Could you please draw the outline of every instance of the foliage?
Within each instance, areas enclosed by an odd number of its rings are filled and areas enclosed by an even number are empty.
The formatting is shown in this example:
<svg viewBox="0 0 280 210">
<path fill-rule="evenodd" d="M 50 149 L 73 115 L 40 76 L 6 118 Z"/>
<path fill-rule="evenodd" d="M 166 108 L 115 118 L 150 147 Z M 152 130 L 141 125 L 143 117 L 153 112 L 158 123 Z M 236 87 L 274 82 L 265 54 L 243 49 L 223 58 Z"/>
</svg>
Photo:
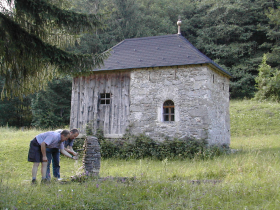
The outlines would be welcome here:
<svg viewBox="0 0 280 210">
<path fill-rule="evenodd" d="M 268 8 L 270 9 L 266 11 L 266 15 L 268 16 L 269 20 L 269 25 L 266 26 L 267 34 L 267 35 L 269 39 L 274 41 L 274 43 L 271 47 L 270 51 L 267 52 L 268 61 L 271 66 L 279 69 L 280 67 L 279 61 L 280 59 L 280 40 L 279 42 L 280 35 L 279 31 L 280 27 L 280 4 L 279 6 L 280 1 L 278 0 L 276 0 L 275 6 Z"/>
<path fill-rule="evenodd" d="M 76 138 L 73 144 L 73 150 L 76 151 L 82 151 L 85 149 L 83 148 L 85 139 L 83 138 Z"/>
<path fill-rule="evenodd" d="M 215 155 L 225 154 L 225 149 L 218 149 L 221 147 L 207 147 L 207 142 L 204 140 L 198 140 L 190 138 L 181 139 L 167 140 L 160 142 L 155 141 L 148 137 L 142 134 L 138 135 L 132 135 L 128 136 L 126 140 L 111 141 L 113 140 L 104 139 L 100 141 L 101 149 L 101 154 L 102 158 L 138 159 L 148 158 L 162 160 L 167 159 L 183 159 L 190 158 L 188 159 L 197 158 L 211 158 Z"/>
<path fill-rule="evenodd" d="M 72 80 L 66 77 L 65 78 L 55 79 L 51 82 L 47 86 L 46 90 L 36 93 L 32 100 L 32 111 L 33 119 L 32 123 L 35 127 L 46 128 L 50 128 L 63 127 L 69 124 L 70 117 L 71 101 L 71 84 Z"/>
<path fill-rule="evenodd" d="M 57 73 L 62 74 L 79 74 L 99 66 L 107 56 L 107 54 L 93 55 L 83 55 L 66 52 L 63 48 L 73 40 L 74 35 L 87 32 L 93 31 L 97 28 L 102 28 L 102 24 L 100 20 L 101 16 L 94 14 L 89 15 L 78 13 L 58 7 L 50 0 L 5 0 L 4 3 L 11 5 L 13 9 L 7 10 L 1 7 L 0 14 L 0 75 L 5 78 L 5 83 L 1 98 L 14 96 L 22 97 L 22 96 L 42 89 Z"/>
<path fill-rule="evenodd" d="M 186 31 L 187 36 L 194 45 L 205 54 L 230 72 L 234 76 L 231 80 L 230 88 L 231 98 L 253 98 L 255 90 L 255 83 L 254 78 L 257 74 L 257 67 L 261 61 L 263 54 L 269 51 L 271 46 L 275 42 L 266 36 L 267 32 L 265 26 L 268 25 L 269 19 L 265 13 L 267 9 L 278 3 L 269 2 L 262 0 L 253 1 L 249 0 L 238 1 L 222 0 L 210 1 L 201 1 L 197 4 L 196 13 L 188 22 L 190 25 L 190 29 Z"/>
<path fill-rule="evenodd" d="M 91 136 L 89 135 L 93 135 L 93 130 L 92 132 L 93 124 L 94 123 L 90 122 L 86 124 L 86 135 Z"/>
<path fill-rule="evenodd" d="M 270 100 L 279 102 L 280 98 L 280 72 L 277 68 L 272 69 L 267 63 L 267 58 L 264 54 L 263 59 L 263 60 L 260 66 L 259 67 L 259 73 L 257 77 L 255 78 L 257 86 L 258 91 L 255 96 L 256 101 L 257 100 Z"/>
<path fill-rule="evenodd" d="M 31 103 L 31 98 L 29 95 L 28 97 L 24 97 L 20 100 L 19 98 L 14 98 L 9 100 L 6 98 L 2 100 L 0 100 L 0 126 L 4 126 L 7 125 L 11 126 L 20 127 L 26 126 L 29 127 L 32 121 L 32 114 L 30 105 Z"/>
<path fill-rule="evenodd" d="M 176 2 L 172 2 L 167 0 L 156 1 L 146 0 L 109 0 L 92 2 L 89 0 L 84 0 L 77 2 L 74 11 L 89 12 L 88 10 L 95 10 L 93 12 L 99 12 L 107 14 L 104 21 L 107 27 L 103 30 L 99 30 L 95 33 L 89 34 L 85 34 L 81 37 L 80 42 L 71 49 L 74 52 L 84 53 L 93 52 L 103 52 L 108 49 L 117 44 L 125 39 L 131 38 L 164 35 L 177 32 L 177 26 L 173 23 L 178 20 L 178 15 L 183 14 L 187 16 L 186 20 L 193 14 L 195 6 L 191 0 L 176 0 Z M 89 5 L 93 5 L 90 8 Z"/>
<path fill-rule="evenodd" d="M 30 95 L 28 96 L 23 96 L 21 100 L 18 98 L 9 99 L 7 98 L 3 98 L 0 102 L 0 126 L 6 126 L 6 125 L 10 126 L 21 127 L 25 126 L 29 127 L 31 124 L 32 119 L 31 104 L 31 97 Z M 4 84 L 4 80 L 0 77 L 0 89 L 2 88 Z"/>
</svg>

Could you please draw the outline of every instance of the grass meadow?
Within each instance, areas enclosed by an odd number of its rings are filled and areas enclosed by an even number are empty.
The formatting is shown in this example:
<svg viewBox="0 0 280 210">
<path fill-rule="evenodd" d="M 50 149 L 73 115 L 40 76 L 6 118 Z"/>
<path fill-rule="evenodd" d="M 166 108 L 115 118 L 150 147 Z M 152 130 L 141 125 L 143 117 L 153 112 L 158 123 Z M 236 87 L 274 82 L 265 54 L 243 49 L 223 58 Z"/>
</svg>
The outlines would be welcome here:
<svg viewBox="0 0 280 210">
<path fill-rule="evenodd" d="M 243 100 L 243 101 L 230 101 L 231 129 L 231 149 L 237 152 L 207 160 L 191 159 L 173 161 L 167 159 L 160 161 L 146 159 L 138 160 L 121 160 L 109 159 L 101 161 L 100 177 L 96 179 L 90 179 L 84 182 L 70 182 L 70 177 L 81 171 L 82 159 L 75 161 L 61 156 L 61 177 L 67 182 L 58 182 L 54 180 L 48 185 L 30 185 L 32 164 L 26 161 L 30 141 L 43 130 L 27 130 L 23 131 L 4 127 L 0 128 L 0 209 L 4 210 L 27 209 L 78 209 L 146 209 L 212 209 L 245 209 L 249 210 L 261 209 L 265 210 L 274 209 L 280 209 L 280 142 L 279 138 L 280 116 L 280 104 L 276 103 Z M 40 170 L 37 175 L 40 177 Z"/>
</svg>

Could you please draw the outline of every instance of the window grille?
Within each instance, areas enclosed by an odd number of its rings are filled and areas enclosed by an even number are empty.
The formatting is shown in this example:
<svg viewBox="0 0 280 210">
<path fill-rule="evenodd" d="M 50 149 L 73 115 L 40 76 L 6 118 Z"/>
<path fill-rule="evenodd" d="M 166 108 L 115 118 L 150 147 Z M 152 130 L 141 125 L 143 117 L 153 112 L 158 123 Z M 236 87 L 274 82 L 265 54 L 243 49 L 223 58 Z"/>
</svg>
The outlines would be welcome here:
<svg viewBox="0 0 280 210">
<path fill-rule="evenodd" d="M 170 100 L 168 100 L 164 102 L 163 107 L 163 121 L 175 121 L 175 111 L 174 102 Z"/>
<path fill-rule="evenodd" d="M 100 96 L 100 104 L 110 104 L 111 102 L 111 93 L 101 93 Z"/>
</svg>

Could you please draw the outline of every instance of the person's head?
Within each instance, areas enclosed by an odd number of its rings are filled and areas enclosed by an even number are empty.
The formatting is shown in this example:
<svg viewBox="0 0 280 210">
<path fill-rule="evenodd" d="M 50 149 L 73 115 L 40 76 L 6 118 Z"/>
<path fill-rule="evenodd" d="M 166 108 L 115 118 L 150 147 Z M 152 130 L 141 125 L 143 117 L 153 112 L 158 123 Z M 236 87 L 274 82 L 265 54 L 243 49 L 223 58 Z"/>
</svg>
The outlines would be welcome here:
<svg viewBox="0 0 280 210">
<path fill-rule="evenodd" d="M 76 137 L 80 134 L 79 133 L 78 129 L 72 129 L 70 132 L 70 137 L 68 137 L 72 140 L 76 138 L 78 138 Z"/>
<path fill-rule="evenodd" d="M 62 142 L 67 140 L 70 136 L 70 131 L 68 130 L 63 130 L 61 133 L 61 140 Z"/>
</svg>

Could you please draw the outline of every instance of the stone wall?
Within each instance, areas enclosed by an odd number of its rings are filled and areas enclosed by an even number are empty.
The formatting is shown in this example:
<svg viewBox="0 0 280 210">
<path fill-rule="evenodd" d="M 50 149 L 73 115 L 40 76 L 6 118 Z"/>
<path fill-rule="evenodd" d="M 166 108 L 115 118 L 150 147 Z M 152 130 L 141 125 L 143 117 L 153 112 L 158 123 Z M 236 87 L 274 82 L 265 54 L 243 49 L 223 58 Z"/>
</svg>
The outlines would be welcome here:
<svg viewBox="0 0 280 210">
<path fill-rule="evenodd" d="M 168 138 L 173 139 L 174 137 L 181 138 L 188 136 L 194 137 L 200 139 L 207 139 L 210 144 L 229 144 L 230 140 L 229 125 L 229 79 L 223 76 L 214 70 L 207 66 L 199 65 L 194 66 L 166 68 L 138 69 L 132 71 L 130 85 L 130 114 L 129 118 L 130 126 L 130 132 L 134 134 L 143 133 L 157 140 L 162 140 Z M 163 103 L 167 100 L 172 100 L 175 105 L 175 122 L 163 122 L 162 115 L 162 111 Z"/>
<path fill-rule="evenodd" d="M 208 132 L 208 138 L 211 139 L 210 143 L 215 144 L 225 144 L 230 145 L 230 125 L 229 102 L 229 79 L 214 71 L 210 71 L 211 80 L 210 80 L 208 85 L 209 89 L 208 100 L 207 99 L 209 121 L 210 121 Z"/>
<path fill-rule="evenodd" d="M 70 128 L 77 127 L 83 134 L 85 127 L 89 122 L 93 122 L 93 129 L 101 128 L 106 136 L 110 135 L 111 138 L 121 138 L 124 133 L 128 130 L 133 134 L 143 133 L 156 140 L 159 140 L 188 137 L 194 137 L 200 139 L 207 139 L 210 144 L 225 144 L 229 145 L 230 141 L 229 96 L 229 79 L 216 70 L 205 64 L 206 65 L 198 65 L 174 67 L 162 67 L 143 69 L 133 69 L 128 71 L 108 72 L 98 72 L 88 77 L 83 77 L 74 79 L 73 83 Z M 173 100 L 175 107 L 175 121 L 169 122 L 163 122 L 162 116 L 163 104 L 166 100 Z M 108 105 L 100 105 L 98 95 L 104 92 L 112 94 L 112 102 Z"/>
<path fill-rule="evenodd" d="M 101 158 L 101 154 L 100 152 L 101 148 L 100 146 L 97 138 L 93 136 L 87 136 L 84 143 L 84 148 L 83 167 L 84 169 L 86 174 L 89 175 L 93 176 L 97 176 L 99 175 Z"/>
</svg>

